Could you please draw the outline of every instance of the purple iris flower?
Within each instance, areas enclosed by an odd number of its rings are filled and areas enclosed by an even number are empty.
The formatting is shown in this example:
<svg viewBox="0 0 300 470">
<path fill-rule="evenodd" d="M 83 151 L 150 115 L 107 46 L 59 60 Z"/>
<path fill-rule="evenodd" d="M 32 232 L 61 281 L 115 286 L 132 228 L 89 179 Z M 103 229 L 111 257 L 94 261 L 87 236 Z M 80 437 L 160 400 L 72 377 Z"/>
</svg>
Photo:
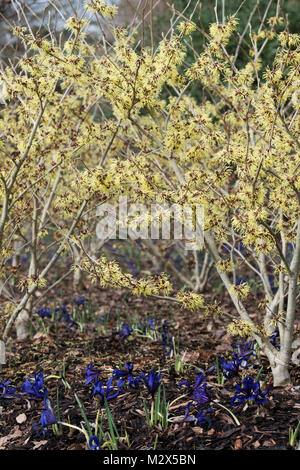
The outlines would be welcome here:
<svg viewBox="0 0 300 470">
<path fill-rule="evenodd" d="M 43 398 L 47 397 L 48 393 L 47 389 L 44 386 L 44 380 L 43 373 L 41 372 L 37 375 L 35 372 L 33 377 L 29 376 L 22 386 L 22 391 L 30 396 L 30 397 L 35 398 Z"/>
<path fill-rule="evenodd" d="M 98 381 L 98 377 L 101 371 L 99 370 L 94 370 L 94 362 L 92 362 L 84 369 L 86 372 L 86 379 L 85 383 L 86 385 L 94 381 Z"/>
<path fill-rule="evenodd" d="M 60 316 L 58 317 L 58 321 L 64 321 L 67 327 L 72 328 L 70 327 L 74 326 L 78 329 L 78 325 L 75 321 L 70 315 L 67 310 L 66 306 L 63 306 L 56 308 L 54 311 L 55 314 L 60 313 Z"/>
<path fill-rule="evenodd" d="M 262 392 L 260 388 L 259 382 L 255 382 L 252 377 L 249 376 L 243 379 L 242 386 L 238 385 L 235 386 L 236 392 L 237 392 L 234 396 L 231 401 L 231 406 L 238 406 L 247 401 L 252 400 L 259 404 L 264 403 L 268 400 L 265 396 L 268 392 L 269 388 Z"/>
<path fill-rule="evenodd" d="M 237 286 L 244 284 L 247 282 L 247 279 L 241 279 L 237 276 L 235 284 Z"/>
<path fill-rule="evenodd" d="M 215 413 L 215 411 L 211 408 L 204 409 L 199 411 L 194 415 L 190 415 L 190 409 L 193 403 L 194 402 L 189 402 L 187 406 L 186 405 L 186 410 L 185 415 L 182 421 L 183 422 L 193 422 L 194 424 L 199 426 L 205 424 L 210 424 L 211 420 L 209 416 L 207 416 L 207 413 Z"/>
<path fill-rule="evenodd" d="M 204 383 L 206 379 L 206 377 L 204 377 L 202 373 L 199 373 L 196 378 L 195 385 L 191 386 L 188 381 L 183 381 L 178 384 L 178 386 L 183 386 L 183 385 L 187 387 L 187 395 L 191 396 L 193 402 L 197 403 L 198 405 L 202 405 L 210 401 L 210 399 L 206 389 L 207 385 L 208 384 Z"/>
<path fill-rule="evenodd" d="M 16 388 L 14 387 L 9 386 L 10 382 L 9 380 L 5 382 L 4 383 L 1 379 L 0 382 L 0 398 L 15 398 Z"/>
<path fill-rule="evenodd" d="M 44 438 L 47 435 L 48 431 L 48 426 L 52 425 L 58 422 L 53 412 L 50 401 L 47 397 L 45 397 L 44 402 L 44 407 L 45 409 L 41 411 L 41 417 L 39 423 L 33 424 L 31 431 L 36 433 L 38 437 L 39 436 L 41 432 Z"/>
<path fill-rule="evenodd" d="M 141 379 L 139 376 L 135 377 L 133 375 L 133 366 L 132 362 L 129 362 L 125 364 L 124 369 L 117 369 L 113 371 L 113 379 L 119 379 L 117 383 L 117 387 L 119 388 L 123 387 L 126 383 L 126 380 L 128 386 L 133 389 L 138 389 L 141 383 Z"/>
<path fill-rule="evenodd" d="M 156 331 L 157 325 L 156 319 L 148 319 L 148 324 L 149 322 L 150 328 L 154 331 Z"/>
<path fill-rule="evenodd" d="M 168 330 L 169 326 L 167 321 L 165 320 L 164 319 L 162 326 L 162 332 L 161 343 L 164 347 L 164 351 L 166 355 L 172 356 L 173 354 L 174 345 L 173 344 L 173 339 Z"/>
<path fill-rule="evenodd" d="M 51 318 L 51 312 L 49 308 L 43 307 L 39 309 L 34 312 L 39 315 L 42 318 Z"/>
<path fill-rule="evenodd" d="M 85 302 L 85 298 L 83 297 L 78 297 L 77 299 L 75 298 L 73 299 L 75 303 L 79 306 L 84 304 Z"/>
<path fill-rule="evenodd" d="M 156 392 L 161 382 L 161 374 L 154 371 L 150 371 L 147 375 L 142 371 L 141 374 L 141 378 L 148 389 L 150 393 L 153 400 Z"/>
<path fill-rule="evenodd" d="M 90 437 L 89 442 L 89 449 L 92 450 L 101 450 L 101 445 L 99 440 L 97 436 L 94 435 Z"/>
<path fill-rule="evenodd" d="M 113 384 L 112 386 L 113 377 L 107 381 L 106 386 L 102 380 L 98 381 L 93 384 L 94 385 L 93 396 L 95 395 L 99 395 L 103 404 L 106 400 L 108 401 L 118 396 L 121 392 L 121 390 L 115 390 Z"/>
<path fill-rule="evenodd" d="M 129 327 L 129 325 L 127 324 L 122 324 L 121 326 L 121 330 L 119 331 L 118 332 L 122 340 L 126 339 L 133 331 L 133 328 Z"/>
<path fill-rule="evenodd" d="M 255 342 L 253 341 L 251 342 L 247 342 L 243 344 L 242 342 L 238 342 L 236 345 L 232 344 L 232 348 L 236 351 L 237 356 L 240 362 L 241 367 L 246 368 L 248 364 L 248 362 L 251 356 L 256 357 L 257 355 L 256 351 L 255 350 Z"/>
<path fill-rule="evenodd" d="M 223 373 L 223 376 L 227 379 L 231 378 L 233 376 L 238 375 L 239 369 L 239 367 L 241 363 L 240 359 L 236 353 L 234 353 L 235 358 L 231 361 L 225 361 L 222 357 L 220 360 Z"/>
</svg>

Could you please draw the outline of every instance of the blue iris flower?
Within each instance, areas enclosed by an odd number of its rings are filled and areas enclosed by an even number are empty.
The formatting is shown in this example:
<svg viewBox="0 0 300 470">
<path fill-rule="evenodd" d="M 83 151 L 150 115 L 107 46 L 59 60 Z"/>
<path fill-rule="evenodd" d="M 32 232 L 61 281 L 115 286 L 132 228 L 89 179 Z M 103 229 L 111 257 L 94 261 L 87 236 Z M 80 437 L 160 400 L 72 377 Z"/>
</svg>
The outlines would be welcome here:
<svg viewBox="0 0 300 470">
<path fill-rule="evenodd" d="M 15 398 L 16 388 L 11 386 L 9 386 L 10 382 L 9 380 L 5 382 L 3 382 L 0 378 L 0 398 Z"/>
<path fill-rule="evenodd" d="M 115 369 L 113 372 L 113 379 L 118 379 L 117 386 L 119 388 L 123 387 L 126 383 L 126 380 L 128 386 L 133 389 L 138 389 L 141 383 L 141 379 L 139 376 L 135 377 L 133 375 L 133 366 L 132 362 L 127 362 L 124 367 L 124 369 Z"/>
<path fill-rule="evenodd" d="M 268 392 L 269 388 L 262 392 L 260 388 L 259 382 L 255 382 L 251 375 L 243 379 L 242 386 L 238 385 L 235 386 L 236 392 L 237 392 L 234 396 L 231 401 L 231 406 L 238 406 L 247 401 L 252 400 L 259 404 L 264 403 L 268 400 L 265 396 Z"/>
<path fill-rule="evenodd" d="M 240 363 L 241 367 L 246 368 L 248 364 L 248 362 L 251 356 L 256 357 L 257 355 L 256 351 L 255 350 L 255 341 L 242 343 L 241 341 L 236 344 L 236 345 L 232 344 L 233 349 L 235 349 L 236 353 L 238 356 Z"/>
<path fill-rule="evenodd" d="M 97 436 L 94 435 L 90 437 L 89 442 L 89 449 L 92 450 L 101 450 L 101 445 L 99 440 Z"/>
<path fill-rule="evenodd" d="M 248 367 L 248 363 L 251 356 L 256 357 L 257 355 L 255 348 L 255 342 L 250 342 L 242 343 L 241 341 L 236 344 L 232 344 L 232 348 L 235 350 L 233 354 L 234 354 L 234 359 L 231 361 L 226 361 L 222 358 L 220 359 L 223 375 L 227 379 L 228 379 L 234 376 L 238 375 L 240 365 L 244 369 Z"/>
<path fill-rule="evenodd" d="M 99 395 L 103 404 L 105 400 L 109 401 L 116 397 L 121 393 L 122 393 L 121 390 L 115 390 L 114 386 L 112 385 L 113 377 L 107 381 L 106 386 L 102 380 L 98 381 L 93 384 L 94 385 L 93 396 L 95 395 Z"/>
<path fill-rule="evenodd" d="M 94 381 L 98 381 L 98 377 L 100 373 L 100 370 L 94 370 L 94 362 L 92 362 L 84 369 L 86 372 L 86 379 L 85 383 L 86 385 Z"/>
<path fill-rule="evenodd" d="M 238 375 L 239 369 L 240 363 L 241 365 L 241 361 L 240 359 L 236 353 L 234 353 L 234 360 L 230 361 L 225 361 L 222 357 L 220 360 L 223 373 L 223 376 L 227 379 L 231 378 L 233 376 Z"/>
<path fill-rule="evenodd" d="M 236 287 L 237 286 L 244 284 L 249 280 L 247 279 L 241 279 L 237 276 L 235 283 Z"/>
<path fill-rule="evenodd" d="M 75 321 L 70 315 L 67 310 L 66 306 L 62 306 L 55 309 L 54 312 L 56 314 L 60 313 L 59 318 L 58 316 L 58 321 L 64 321 L 67 327 L 72 328 L 70 327 L 74 326 L 78 329 L 78 325 Z"/>
<path fill-rule="evenodd" d="M 210 401 L 210 398 L 207 392 L 207 384 L 205 383 L 206 377 L 201 373 L 199 373 L 196 378 L 195 385 L 191 386 L 188 381 L 183 381 L 178 384 L 178 386 L 186 386 L 187 390 L 187 395 L 191 396 L 192 400 L 192 404 L 194 401 L 198 405 L 202 405 Z"/>
<path fill-rule="evenodd" d="M 120 336 L 122 340 L 124 340 L 133 332 L 133 328 L 132 328 L 127 324 L 122 324 L 121 326 L 121 330 L 117 332 Z"/>
<path fill-rule="evenodd" d="M 209 416 L 207 416 L 208 412 L 214 414 L 215 412 L 216 411 L 211 408 L 209 408 L 198 411 L 195 415 L 191 415 L 190 413 L 190 409 L 193 403 L 194 402 L 189 402 L 187 406 L 186 405 L 186 410 L 185 415 L 182 421 L 183 422 L 192 422 L 196 425 L 200 426 L 206 424 L 210 424 L 211 420 Z"/>
<path fill-rule="evenodd" d="M 165 320 L 163 320 L 162 326 L 162 330 L 161 343 L 164 347 L 164 350 L 165 354 L 171 357 L 173 356 L 174 351 L 173 338 L 169 333 L 169 326 L 167 321 Z"/>
<path fill-rule="evenodd" d="M 37 375 L 35 372 L 33 377 L 29 376 L 22 386 L 22 391 L 30 396 L 30 397 L 35 398 L 43 398 L 47 397 L 48 393 L 47 389 L 44 386 L 44 379 L 43 374 L 42 372 Z"/>
<path fill-rule="evenodd" d="M 44 407 L 45 409 L 41 411 L 41 417 L 39 423 L 33 424 L 31 431 L 37 433 L 35 434 L 39 437 L 42 432 L 43 437 L 47 437 L 46 436 L 49 430 L 49 426 L 57 423 L 57 420 L 53 412 L 50 401 L 47 397 L 45 397 L 44 402 Z"/>
<path fill-rule="evenodd" d="M 151 395 L 152 399 L 154 399 L 155 394 L 161 382 L 161 374 L 154 371 L 150 371 L 147 375 L 142 371 L 141 374 L 141 378 L 148 389 Z"/>
<path fill-rule="evenodd" d="M 155 318 L 153 319 L 148 319 L 148 324 L 149 322 L 150 328 L 154 331 L 156 331 L 157 325 L 156 319 Z"/>
<path fill-rule="evenodd" d="M 195 384 L 192 386 L 187 380 L 183 381 L 181 381 L 178 385 L 179 387 L 184 386 L 186 387 L 187 391 L 187 395 L 192 397 L 192 401 L 190 403 L 191 405 L 194 401 L 200 404 L 207 403 L 205 402 L 209 401 L 206 391 L 206 384 L 202 383 L 205 381 L 206 377 L 205 378 L 201 372 L 196 378 Z"/>
<path fill-rule="evenodd" d="M 75 298 L 73 299 L 75 303 L 79 306 L 84 304 L 85 302 L 85 298 L 83 297 L 78 297 L 77 299 Z"/>
<path fill-rule="evenodd" d="M 39 315 L 42 318 L 51 318 L 51 312 L 49 308 L 43 307 L 39 309 L 34 312 Z"/>
<path fill-rule="evenodd" d="M 171 335 L 169 335 L 169 333 L 163 330 L 162 335 L 161 343 L 164 347 L 164 351 L 166 355 L 172 356 L 173 352 L 173 339 Z"/>
</svg>

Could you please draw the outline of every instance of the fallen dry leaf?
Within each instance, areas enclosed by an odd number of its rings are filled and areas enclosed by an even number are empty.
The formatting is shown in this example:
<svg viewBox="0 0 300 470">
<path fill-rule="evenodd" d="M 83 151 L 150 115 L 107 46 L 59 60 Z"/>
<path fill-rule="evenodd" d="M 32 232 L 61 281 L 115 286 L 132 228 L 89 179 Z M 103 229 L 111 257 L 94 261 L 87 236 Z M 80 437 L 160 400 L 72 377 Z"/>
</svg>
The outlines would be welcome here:
<svg viewBox="0 0 300 470">
<path fill-rule="evenodd" d="M 196 426 L 192 428 L 192 431 L 197 435 L 203 435 L 203 429 L 200 427 Z"/>
<path fill-rule="evenodd" d="M 0 439 L 0 450 L 5 449 L 7 443 L 8 443 L 12 440 L 17 439 L 17 438 L 22 436 L 23 433 L 20 430 L 18 426 L 15 426 L 13 432 L 10 434 L 1 438 Z"/>
<path fill-rule="evenodd" d="M 37 449 L 43 445 L 47 444 L 48 441 L 47 440 L 44 440 L 40 441 L 33 441 L 34 447 L 31 449 L 33 450 Z"/>
<path fill-rule="evenodd" d="M 237 438 L 239 439 L 236 439 L 234 446 L 234 450 L 238 450 L 238 449 L 242 448 L 242 443 L 241 439 Z"/>
<path fill-rule="evenodd" d="M 198 360 L 199 356 L 199 352 L 195 351 L 191 351 L 193 352 L 184 352 L 181 358 L 181 360 L 184 360 L 186 362 L 196 362 Z"/>
<path fill-rule="evenodd" d="M 268 447 L 270 447 L 277 444 L 276 443 L 273 439 L 269 439 L 271 440 L 267 440 L 263 442 L 263 446 Z"/>
</svg>

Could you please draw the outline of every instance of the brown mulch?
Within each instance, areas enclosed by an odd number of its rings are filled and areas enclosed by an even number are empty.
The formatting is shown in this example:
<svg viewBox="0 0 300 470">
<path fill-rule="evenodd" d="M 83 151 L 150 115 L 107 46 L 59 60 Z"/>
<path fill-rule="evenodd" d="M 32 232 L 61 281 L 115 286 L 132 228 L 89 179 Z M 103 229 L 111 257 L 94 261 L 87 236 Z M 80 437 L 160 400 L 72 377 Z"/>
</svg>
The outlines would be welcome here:
<svg viewBox="0 0 300 470">
<path fill-rule="evenodd" d="M 227 320 L 223 318 L 204 319 L 203 315 L 194 315 L 166 302 L 134 297 L 120 292 L 90 288 L 80 294 L 93 303 L 93 316 L 80 328 L 68 328 L 62 323 L 56 326 L 46 318 L 44 323 L 51 328 L 47 334 L 38 326 L 37 317 L 33 316 L 33 334 L 26 342 L 18 343 L 12 339 L 7 354 L 7 364 L 3 366 L 0 377 L 3 381 L 10 380 L 20 394 L 20 398 L 0 399 L 0 450 L 85 450 L 87 446 L 83 433 L 64 427 L 62 436 L 55 436 L 51 430 L 46 436 L 38 436 L 31 431 L 32 425 L 39 421 L 43 407 L 43 399 L 30 399 L 22 393 L 22 385 L 28 376 L 36 372 L 43 372 L 44 377 L 57 376 L 60 368 L 65 364 L 65 377 L 70 389 L 60 379 L 52 378 L 45 381 L 52 405 L 55 411 L 57 393 L 59 398 L 59 410 L 62 421 L 79 426 L 83 419 L 74 396 L 76 392 L 82 403 L 89 421 L 94 424 L 100 404 L 92 395 L 93 385 L 85 385 L 85 369 L 93 360 L 95 369 L 101 369 L 105 379 L 111 376 L 113 369 L 123 367 L 126 362 L 132 361 L 136 372 L 142 371 L 160 370 L 165 386 L 167 401 L 172 401 L 184 393 L 184 388 L 177 386 L 184 379 L 193 385 L 198 372 L 213 365 L 217 358 L 223 357 L 229 360 L 233 358 L 232 345 L 233 339 L 226 331 Z M 148 450 L 154 447 L 159 450 L 291 450 L 289 443 L 289 428 L 295 429 L 300 418 L 300 368 L 296 366 L 290 368 L 293 385 L 282 388 L 272 388 L 272 378 L 266 357 L 250 360 L 252 368 L 244 371 L 218 385 L 216 372 L 207 377 L 207 388 L 211 402 L 203 407 L 209 407 L 215 410 L 210 423 L 196 426 L 189 422 L 180 422 L 184 413 L 179 407 L 187 403 L 188 398 L 184 397 L 176 402 L 170 411 L 170 417 L 179 422 L 170 422 L 166 430 L 158 425 L 151 430 L 145 419 L 144 399 L 150 409 L 150 398 L 144 385 L 138 390 L 125 392 L 108 403 L 122 441 L 119 445 L 120 450 Z M 122 341 L 116 332 L 119 325 L 123 323 L 135 324 L 148 318 L 156 318 L 158 326 L 165 319 L 170 324 L 170 333 L 179 339 L 179 350 L 185 361 L 183 371 L 176 373 L 174 367 L 174 359 L 167 356 L 160 341 L 131 334 L 126 340 Z M 232 407 L 230 401 L 235 392 L 235 384 L 241 384 L 242 373 L 255 377 L 262 366 L 260 381 L 270 387 L 267 403 L 261 405 L 255 404 Z M 59 302 L 68 302 L 68 308 L 71 313 L 73 294 L 62 293 Z M 228 311 L 232 308 L 227 297 L 223 296 L 220 300 L 224 309 Z M 102 327 L 101 318 L 109 312 L 109 320 L 106 331 Z M 49 299 L 47 306 L 54 308 L 59 305 L 56 300 Z M 108 430 L 105 412 L 102 429 Z M 236 423 L 230 412 L 234 413 L 240 424 Z"/>
</svg>

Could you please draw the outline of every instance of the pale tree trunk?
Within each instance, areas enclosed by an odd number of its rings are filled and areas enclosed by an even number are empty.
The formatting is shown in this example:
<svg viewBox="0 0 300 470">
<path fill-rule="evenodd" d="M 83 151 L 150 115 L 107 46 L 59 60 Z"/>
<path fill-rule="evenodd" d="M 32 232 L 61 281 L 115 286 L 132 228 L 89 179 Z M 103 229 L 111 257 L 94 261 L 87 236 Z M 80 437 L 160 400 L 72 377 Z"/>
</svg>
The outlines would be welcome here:
<svg viewBox="0 0 300 470">
<path fill-rule="evenodd" d="M 289 280 L 288 304 L 285 323 L 282 328 L 283 332 L 281 339 L 281 348 L 278 352 L 275 347 L 271 345 L 268 339 L 256 334 L 253 335 L 262 350 L 266 355 L 270 363 L 273 377 L 273 383 L 274 387 L 283 386 L 291 383 L 289 371 L 289 367 L 291 359 L 291 347 L 293 339 L 293 331 L 296 307 L 297 285 L 297 280 L 299 275 L 300 253 L 300 223 L 298 223 L 298 231 L 295 252 L 291 265 L 291 269 L 292 275 Z M 228 291 L 231 298 L 241 318 L 249 323 L 254 324 L 249 316 L 246 309 L 240 300 L 231 290 L 231 283 L 226 273 L 217 269 L 219 275 Z M 209 233 L 205 233 L 205 241 L 208 249 L 217 264 L 219 257 L 218 252 L 213 239 Z"/>
<path fill-rule="evenodd" d="M 17 341 L 25 341 L 30 335 L 30 314 L 29 316 L 30 310 L 31 302 L 28 302 L 25 309 L 20 312 L 15 322 Z"/>
<path fill-rule="evenodd" d="M 12 266 L 16 267 L 17 266 L 19 262 L 19 258 L 22 252 L 22 250 L 23 242 L 20 240 L 16 240 L 13 242 L 14 250 L 14 254 L 12 260 Z"/>
<path fill-rule="evenodd" d="M 33 285 L 27 289 L 27 291 L 20 302 L 16 307 L 14 311 L 10 317 L 7 323 L 2 337 L 2 340 L 5 344 L 8 340 L 10 331 L 12 326 L 15 322 L 18 316 L 25 308 L 28 314 L 28 308 L 29 302 L 32 297 L 37 290 L 37 286 Z M 60 256 L 64 249 L 64 245 L 62 243 L 54 255 L 40 274 L 41 279 L 46 277 L 48 273 L 56 262 Z M 65 239 L 69 239 L 77 225 L 78 222 L 81 217 L 84 210 L 87 204 L 87 200 L 85 200 L 80 207 L 76 217 L 73 221 L 67 234 Z M 26 316 L 25 318 L 24 324 L 26 321 Z"/>
<path fill-rule="evenodd" d="M 293 258 L 290 265 L 289 284 L 287 298 L 287 309 L 285 318 L 285 322 L 280 328 L 280 349 L 278 352 L 276 359 L 276 364 L 271 364 L 274 383 L 274 386 L 281 386 L 291 382 L 290 376 L 288 368 L 291 361 L 294 327 L 296 308 L 297 294 L 298 280 L 300 268 L 300 217 L 298 220 L 297 234 Z"/>
<path fill-rule="evenodd" d="M 79 268 L 75 268 L 73 272 L 73 286 L 74 290 L 77 290 L 79 288 L 82 276 L 82 273 L 80 269 Z M 72 250 L 73 248 L 74 257 L 74 261 L 75 265 L 79 264 L 80 263 L 81 255 L 80 251 L 77 247 L 73 245 Z"/>
</svg>

